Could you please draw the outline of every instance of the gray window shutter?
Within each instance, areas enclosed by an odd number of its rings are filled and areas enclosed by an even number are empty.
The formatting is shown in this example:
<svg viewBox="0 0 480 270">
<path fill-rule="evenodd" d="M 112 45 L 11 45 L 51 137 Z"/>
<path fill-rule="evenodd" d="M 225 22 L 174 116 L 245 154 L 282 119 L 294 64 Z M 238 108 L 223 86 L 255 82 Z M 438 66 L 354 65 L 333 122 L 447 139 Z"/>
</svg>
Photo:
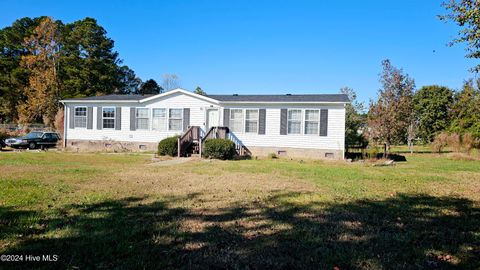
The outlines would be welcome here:
<svg viewBox="0 0 480 270">
<path fill-rule="evenodd" d="M 116 107 L 115 116 L 115 129 L 117 130 L 121 130 L 121 107 Z"/>
<path fill-rule="evenodd" d="M 70 107 L 69 110 L 69 127 L 70 129 L 74 129 L 74 107 Z"/>
<path fill-rule="evenodd" d="M 229 127 L 230 111 L 230 109 L 226 109 L 225 107 L 223 117 L 223 126 L 225 127 Z"/>
<path fill-rule="evenodd" d="M 265 134 L 266 130 L 266 109 L 259 109 L 259 123 L 258 134 L 263 135 Z"/>
<path fill-rule="evenodd" d="M 320 136 L 327 136 L 328 134 L 328 109 L 321 109 L 320 112 Z"/>
<path fill-rule="evenodd" d="M 93 129 L 93 107 L 87 107 L 87 129 Z"/>
<path fill-rule="evenodd" d="M 135 131 L 136 129 L 136 108 L 132 107 L 130 109 L 130 129 L 131 131 Z"/>
<path fill-rule="evenodd" d="M 281 109 L 280 122 L 280 135 L 287 135 L 287 109 Z"/>
<path fill-rule="evenodd" d="M 183 111 L 183 131 L 186 131 L 188 128 L 190 124 L 190 108 L 184 108 Z"/>
<path fill-rule="evenodd" d="M 102 115 L 103 111 L 102 112 L 102 107 L 97 107 L 97 129 L 100 130 L 102 129 L 103 123 L 102 119 L 103 119 Z"/>
</svg>

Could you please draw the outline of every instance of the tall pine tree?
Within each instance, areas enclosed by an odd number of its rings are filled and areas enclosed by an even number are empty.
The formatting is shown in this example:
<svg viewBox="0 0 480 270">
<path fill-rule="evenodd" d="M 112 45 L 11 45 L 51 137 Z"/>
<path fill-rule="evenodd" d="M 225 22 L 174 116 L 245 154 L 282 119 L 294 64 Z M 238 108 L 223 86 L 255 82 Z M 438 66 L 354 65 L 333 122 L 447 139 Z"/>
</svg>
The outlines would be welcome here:
<svg viewBox="0 0 480 270">
<path fill-rule="evenodd" d="M 24 45 L 24 40 L 31 35 L 40 22 L 41 18 L 23 18 L 17 20 L 10 26 L 0 29 L 0 122 L 13 122 L 18 120 L 18 104 L 25 101 L 23 90 L 28 83 L 28 69 L 20 65 L 21 57 L 30 53 Z"/>
<path fill-rule="evenodd" d="M 125 71 L 119 67 L 121 62 L 118 58 L 118 54 L 114 49 L 114 41 L 107 37 L 105 29 L 99 25 L 95 19 L 91 18 L 85 18 L 85 19 L 66 24 L 62 32 L 63 40 L 63 46 L 61 60 L 62 71 L 61 72 L 61 78 L 65 87 L 62 93 L 62 97 L 79 97 L 106 94 L 110 94 L 122 87 L 119 74 Z"/>
</svg>

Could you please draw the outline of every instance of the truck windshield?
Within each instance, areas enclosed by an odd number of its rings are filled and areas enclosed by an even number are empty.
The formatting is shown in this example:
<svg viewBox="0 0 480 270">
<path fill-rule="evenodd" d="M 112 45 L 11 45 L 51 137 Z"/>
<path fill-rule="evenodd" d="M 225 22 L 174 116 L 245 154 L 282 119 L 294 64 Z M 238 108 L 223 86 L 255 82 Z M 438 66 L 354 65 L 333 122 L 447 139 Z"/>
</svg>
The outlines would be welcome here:
<svg viewBox="0 0 480 270">
<path fill-rule="evenodd" d="M 25 137 L 26 139 L 30 139 L 39 138 L 43 135 L 43 132 L 32 132 L 28 133 Z"/>
</svg>

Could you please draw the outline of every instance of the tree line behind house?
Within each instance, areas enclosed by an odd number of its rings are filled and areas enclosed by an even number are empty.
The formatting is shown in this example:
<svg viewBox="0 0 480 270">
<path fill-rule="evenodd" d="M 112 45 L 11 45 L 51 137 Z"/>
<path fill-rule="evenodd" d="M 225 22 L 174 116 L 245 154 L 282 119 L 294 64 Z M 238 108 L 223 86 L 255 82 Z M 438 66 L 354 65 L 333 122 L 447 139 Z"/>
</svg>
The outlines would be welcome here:
<svg viewBox="0 0 480 270">
<path fill-rule="evenodd" d="M 65 98 L 73 98 L 111 94 L 156 94 L 180 87 L 180 78 L 174 74 L 164 74 L 161 86 L 153 79 L 142 81 L 131 68 L 125 65 L 119 55 L 114 49 L 114 41 L 108 37 L 105 29 L 92 18 L 87 18 L 70 23 L 66 23 L 49 17 L 25 18 L 14 21 L 11 25 L 0 30 L 0 123 L 44 123 L 54 127 L 55 118 L 60 109 L 59 100 Z M 206 94 L 201 88 L 197 87 L 196 92 Z"/>
<path fill-rule="evenodd" d="M 416 90 L 414 80 L 401 69 L 394 67 L 389 60 L 383 60 L 382 65 L 382 71 L 379 78 L 381 85 L 376 101 L 371 99 L 367 112 L 363 103 L 358 102 L 355 91 L 349 87 L 342 88 L 340 92 L 348 95 L 351 101 L 346 107 L 346 141 L 347 149 L 356 146 L 364 147 L 369 143 L 373 145 L 383 144 L 387 154 L 392 144 L 407 144 L 411 147 L 414 143 L 431 144 L 437 152 L 448 146 L 456 150 L 464 150 L 468 152 L 474 147 L 480 147 L 480 79 L 476 80 L 471 79 L 464 82 L 463 87 L 456 91 L 444 86 L 435 85 L 423 86 Z"/>
<path fill-rule="evenodd" d="M 410 149 L 415 142 L 426 144 L 431 144 L 435 151 L 441 152 L 445 147 L 449 147 L 455 151 L 463 151 L 468 152 L 475 147 L 480 148 L 480 79 L 467 79 L 460 90 L 454 90 L 444 86 L 434 85 L 423 86 L 416 90 L 415 81 L 401 69 L 394 67 L 389 60 L 383 60 L 382 65 L 383 70 L 380 76 L 381 88 L 378 92 L 377 99 L 370 101 L 369 108 L 365 111 L 364 104 L 357 102 L 355 90 L 345 87 L 340 92 L 347 94 L 352 102 L 346 108 L 346 143 L 347 149 L 352 146 L 365 146 L 369 142 L 375 144 L 383 144 L 387 155 L 392 144 L 408 144 Z M 468 0 L 452 0 L 441 2 L 443 7 L 447 13 L 438 15 L 439 20 L 456 24 L 459 28 L 457 35 L 448 45 L 465 44 L 466 58 L 479 59 L 480 55 L 480 2 Z M 475 75 L 480 71 L 480 65 L 476 64 L 471 70 Z"/>
<path fill-rule="evenodd" d="M 114 49 L 114 41 L 108 37 L 105 29 L 92 18 L 87 18 L 70 23 L 66 23 L 47 17 L 23 18 L 0 30 L 0 123 L 42 123 L 62 129 L 63 113 L 58 103 L 58 99 L 110 94 L 154 94 L 180 87 L 180 80 L 176 74 L 165 74 L 160 86 L 153 78 L 143 82 L 129 66 L 123 65 L 118 53 Z M 411 146 L 415 143 L 432 144 L 437 152 L 448 146 L 454 149 L 469 149 L 480 146 L 480 80 L 467 79 L 458 91 L 444 86 L 435 85 L 423 86 L 417 89 L 414 80 L 404 71 L 392 65 L 391 60 L 383 60 L 380 78 L 381 87 L 376 98 L 370 101 L 368 108 L 362 103 L 357 101 L 355 91 L 347 87 L 340 89 L 341 93 L 347 94 L 352 102 L 346 106 L 346 148 L 383 144 L 387 153 L 393 144 L 407 144 Z M 450 13 L 438 16 L 441 20 L 454 22 L 461 28 L 458 36 L 449 45 L 466 42 L 467 58 L 480 59 L 480 25 L 476 19 L 480 15 L 479 4 L 473 1 L 462 0 L 445 2 L 443 6 Z M 198 86 L 194 92 L 203 95 L 207 94 Z M 474 73 L 480 71 L 479 65 L 471 69 Z"/>
</svg>

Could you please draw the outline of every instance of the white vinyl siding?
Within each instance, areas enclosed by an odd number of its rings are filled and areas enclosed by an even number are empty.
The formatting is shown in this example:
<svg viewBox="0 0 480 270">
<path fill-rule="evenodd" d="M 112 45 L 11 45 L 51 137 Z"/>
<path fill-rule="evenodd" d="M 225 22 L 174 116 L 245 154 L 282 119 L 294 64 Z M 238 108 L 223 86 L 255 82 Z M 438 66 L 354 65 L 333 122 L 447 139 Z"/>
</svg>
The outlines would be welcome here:
<svg viewBox="0 0 480 270">
<path fill-rule="evenodd" d="M 86 128 L 87 126 L 87 107 L 75 107 L 74 110 L 74 128 Z"/>
<path fill-rule="evenodd" d="M 289 111 L 288 109 L 287 120 L 287 133 L 290 134 L 301 134 L 302 118 L 302 110 L 298 109 L 290 109 Z"/>
<path fill-rule="evenodd" d="M 183 128 L 183 109 L 169 109 L 169 130 L 172 131 L 181 131 Z"/>
<path fill-rule="evenodd" d="M 105 129 L 115 129 L 115 107 L 103 107 L 102 110 L 102 128 Z"/>
<path fill-rule="evenodd" d="M 261 107 L 266 107 L 266 112 L 265 135 L 261 135 L 254 133 L 234 132 L 234 135 L 248 147 L 270 147 L 273 149 L 285 148 L 288 153 L 288 148 L 322 149 L 323 150 L 343 150 L 345 135 L 345 110 L 343 104 L 333 104 L 323 105 L 325 104 L 305 105 L 278 104 L 267 106 L 263 103 Z M 328 136 L 318 136 L 319 133 L 308 135 L 304 134 L 305 125 L 304 110 L 319 110 L 321 109 L 328 109 Z M 289 133 L 286 135 L 280 135 L 281 125 L 281 108 L 287 108 L 287 121 L 288 119 L 288 110 L 296 110 L 293 116 L 296 120 L 294 125 L 297 131 L 295 134 Z M 231 110 L 236 109 L 251 109 L 250 103 L 243 108 L 235 103 L 230 107 L 225 107 Z"/>
<path fill-rule="evenodd" d="M 149 109 L 147 108 L 136 108 L 136 120 L 135 118 L 136 124 L 136 129 L 139 130 L 149 130 Z"/>
<path fill-rule="evenodd" d="M 167 129 L 167 118 L 166 109 L 164 108 L 153 108 L 152 111 L 152 130 L 162 131 L 166 131 Z"/>
<path fill-rule="evenodd" d="M 205 129 L 206 115 L 206 110 L 212 108 L 220 108 L 220 125 L 223 125 L 224 109 L 229 109 L 230 117 L 229 127 L 232 128 L 232 118 L 236 118 L 236 112 L 232 117 L 232 111 L 237 109 L 240 113 L 239 131 L 232 132 L 242 143 L 251 149 L 258 147 L 271 147 L 272 149 L 285 148 L 288 153 L 288 148 L 322 149 L 329 150 L 343 150 L 345 137 L 345 111 L 344 104 L 289 104 L 285 103 L 256 105 L 252 104 L 225 103 L 219 104 L 213 103 L 182 93 L 173 94 L 140 104 L 133 102 L 111 102 L 101 103 L 77 102 L 73 104 L 67 104 L 68 112 L 71 107 L 93 107 L 93 116 L 97 115 L 98 107 L 121 107 L 121 130 L 109 129 L 68 129 L 65 136 L 67 140 L 103 141 L 108 140 L 123 142 L 140 142 L 157 143 L 164 138 L 182 134 L 182 130 L 169 130 L 169 109 L 180 108 L 190 108 L 190 125 Z M 313 110 L 328 109 L 328 136 L 303 135 L 305 127 L 303 118 L 300 128 L 300 134 L 280 135 L 281 119 L 281 112 L 282 108 L 301 110 Z M 257 109 L 261 107 L 266 109 L 265 135 L 260 135 L 256 133 L 245 133 L 245 109 Z M 131 107 L 141 107 L 148 108 L 152 111 L 150 115 L 150 130 L 130 130 L 130 116 Z M 159 121 L 164 121 L 165 125 L 159 124 L 160 130 L 155 129 L 153 109 L 163 109 L 166 117 Z M 103 120 L 94 116 L 92 125 L 96 128 L 98 120 Z M 66 117 L 66 126 L 69 126 L 70 117 Z M 160 129 L 164 125 L 164 131 Z"/>
<path fill-rule="evenodd" d="M 121 107 L 121 112 L 122 116 L 121 121 L 120 130 L 110 129 L 96 129 L 92 130 L 86 129 L 69 129 L 66 138 L 76 140 L 96 140 L 100 141 L 109 140 L 125 142 L 136 142 L 157 143 L 161 140 L 168 137 L 180 135 L 183 133 L 183 117 L 180 130 L 168 130 L 168 117 L 169 109 L 181 108 L 183 115 L 183 108 L 190 108 L 190 126 L 199 126 L 204 129 L 204 124 L 206 120 L 205 115 L 206 109 L 214 108 L 218 108 L 220 113 L 223 111 L 218 105 L 198 98 L 180 93 L 170 95 L 141 104 L 134 102 L 130 103 L 126 102 L 116 102 L 98 103 L 91 105 L 87 103 L 67 104 L 67 107 L 84 106 L 88 107 L 93 106 L 93 115 L 97 116 L 98 107 Z M 152 127 L 152 120 L 149 122 L 150 130 L 130 130 L 130 111 L 132 107 L 135 108 L 149 108 L 151 112 L 150 115 L 151 120 L 153 115 L 153 109 L 165 109 L 166 117 L 165 124 L 163 130 L 155 130 Z M 98 118 L 93 116 L 93 126 L 96 127 Z M 70 120 L 67 116 L 66 120 L 68 125 Z"/>
<path fill-rule="evenodd" d="M 245 132 L 248 133 L 258 133 L 258 127 L 259 113 L 258 109 L 249 109 L 245 110 Z"/>
<path fill-rule="evenodd" d="M 319 133 L 320 110 L 314 110 L 306 109 L 305 112 L 304 130 L 304 134 L 309 135 L 318 135 Z"/>
<path fill-rule="evenodd" d="M 243 110 L 241 109 L 231 109 L 230 112 L 230 118 L 229 122 L 230 128 L 232 132 L 243 132 Z"/>
</svg>

